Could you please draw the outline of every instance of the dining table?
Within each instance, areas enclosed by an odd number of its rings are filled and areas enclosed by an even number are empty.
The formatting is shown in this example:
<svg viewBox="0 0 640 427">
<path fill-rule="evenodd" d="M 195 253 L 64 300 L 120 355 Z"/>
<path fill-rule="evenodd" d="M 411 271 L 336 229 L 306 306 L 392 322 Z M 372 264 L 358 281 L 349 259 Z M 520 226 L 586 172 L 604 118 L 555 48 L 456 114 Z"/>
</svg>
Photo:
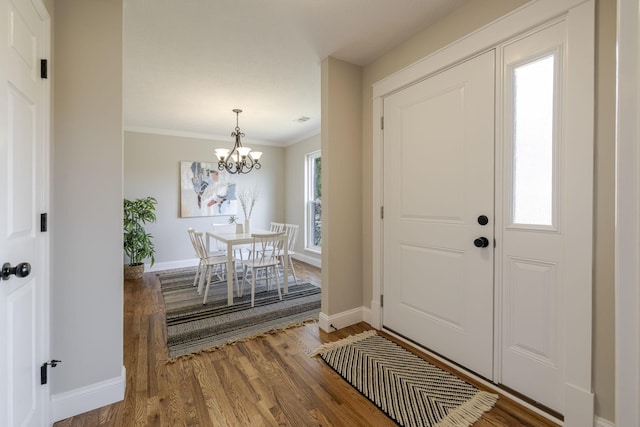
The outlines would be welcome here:
<svg viewBox="0 0 640 427">
<path fill-rule="evenodd" d="M 216 231 L 206 231 L 206 249 L 210 253 L 211 240 L 216 240 L 222 244 L 226 244 L 227 248 L 227 305 L 233 305 L 233 274 L 228 274 L 234 271 L 234 246 L 244 245 L 253 243 L 253 234 L 267 235 L 272 234 L 274 235 L 280 233 L 272 231 L 252 228 L 252 231 L 249 233 L 234 231 L 227 229 Z M 287 234 L 282 233 L 281 238 L 283 251 L 284 249 L 283 263 L 284 273 L 289 271 L 288 242 Z M 285 273 L 283 290 L 286 295 L 288 292 L 288 278 L 286 273 Z"/>
</svg>

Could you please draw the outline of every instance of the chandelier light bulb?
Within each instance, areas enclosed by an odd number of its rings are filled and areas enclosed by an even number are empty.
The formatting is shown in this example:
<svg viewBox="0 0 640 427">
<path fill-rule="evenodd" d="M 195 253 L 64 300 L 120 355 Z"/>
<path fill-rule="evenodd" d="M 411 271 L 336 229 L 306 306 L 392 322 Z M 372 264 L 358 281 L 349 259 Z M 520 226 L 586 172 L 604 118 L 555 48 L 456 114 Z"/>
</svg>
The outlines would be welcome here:
<svg viewBox="0 0 640 427">
<path fill-rule="evenodd" d="M 215 149 L 215 154 L 218 158 L 220 161 L 224 161 L 228 156 L 230 150 L 229 149 L 219 148 L 217 149 Z"/>
</svg>

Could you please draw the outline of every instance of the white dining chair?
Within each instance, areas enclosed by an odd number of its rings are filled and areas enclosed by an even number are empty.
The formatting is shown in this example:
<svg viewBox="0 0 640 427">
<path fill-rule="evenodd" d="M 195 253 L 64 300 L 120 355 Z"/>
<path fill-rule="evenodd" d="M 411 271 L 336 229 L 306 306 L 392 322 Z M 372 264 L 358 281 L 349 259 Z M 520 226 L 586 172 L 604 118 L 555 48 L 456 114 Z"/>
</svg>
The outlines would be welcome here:
<svg viewBox="0 0 640 427">
<path fill-rule="evenodd" d="M 193 286 L 195 287 L 197 283 L 203 269 L 203 260 L 200 253 L 199 249 L 195 240 L 195 234 L 194 236 L 195 231 L 193 228 L 189 227 L 187 231 L 192 245 L 197 258 L 198 258 L 199 262 L 194 279 Z"/>
<path fill-rule="evenodd" d="M 276 233 L 280 233 L 284 232 L 285 228 L 285 224 L 281 223 L 271 222 L 270 224 L 269 231 L 272 232 Z M 266 249 L 271 250 L 276 250 L 281 246 L 282 242 L 280 241 L 279 241 L 277 246 L 273 247 L 272 245 Z"/>
<path fill-rule="evenodd" d="M 280 288 L 280 282 L 277 269 L 281 266 L 275 250 L 271 249 L 275 247 L 284 233 L 280 233 L 258 234 L 252 234 L 253 239 L 252 248 L 252 254 L 249 259 L 241 261 L 243 268 L 243 279 L 240 296 L 244 294 L 244 288 L 250 269 L 251 273 L 251 307 L 255 306 L 255 285 L 259 271 L 264 269 L 264 280 L 266 280 L 266 289 L 270 289 L 269 281 L 270 277 L 275 277 L 279 299 L 283 299 Z M 273 276 L 268 275 L 271 267 Z"/>
<path fill-rule="evenodd" d="M 196 246 L 201 257 L 201 262 L 203 266 L 203 271 L 201 271 L 198 287 L 198 294 L 201 294 L 204 289 L 203 305 L 206 303 L 211 283 L 212 276 L 216 269 L 216 268 L 220 270 L 219 278 L 222 282 L 224 279 L 224 273 L 223 273 L 228 261 L 228 257 L 225 255 L 213 256 L 208 256 L 203 238 L 203 233 L 195 231 L 193 233 Z M 227 274 L 233 274 L 236 284 L 236 293 L 239 293 L 237 273 L 235 267 L 237 261 L 234 257 L 232 260 L 233 270 L 232 272 L 227 272 Z"/>
<path fill-rule="evenodd" d="M 289 270 L 285 276 L 285 280 L 289 280 L 288 279 L 289 272 L 293 276 L 294 280 L 294 284 L 297 283 L 297 279 L 294 266 L 293 264 L 292 257 L 295 253 L 295 245 L 299 228 L 299 226 L 294 224 L 284 224 L 284 231 L 287 236 L 288 246 L 288 260 Z M 284 249 L 281 244 L 276 251 L 276 255 L 281 261 L 284 266 Z"/>
<path fill-rule="evenodd" d="M 280 232 L 284 231 L 285 225 L 286 224 L 282 223 L 271 222 L 269 231 L 274 232 Z"/>
<path fill-rule="evenodd" d="M 193 286 L 195 287 L 204 269 L 203 258 L 198 246 L 195 235 L 196 231 L 190 226 L 188 229 L 188 234 L 196 255 L 199 260 L 199 265 L 198 265 L 194 279 Z M 206 257 L 226 256 L 226 251 L 221 251 L 219 250 L 206 252 L 205 248 Z"/>
</svg>

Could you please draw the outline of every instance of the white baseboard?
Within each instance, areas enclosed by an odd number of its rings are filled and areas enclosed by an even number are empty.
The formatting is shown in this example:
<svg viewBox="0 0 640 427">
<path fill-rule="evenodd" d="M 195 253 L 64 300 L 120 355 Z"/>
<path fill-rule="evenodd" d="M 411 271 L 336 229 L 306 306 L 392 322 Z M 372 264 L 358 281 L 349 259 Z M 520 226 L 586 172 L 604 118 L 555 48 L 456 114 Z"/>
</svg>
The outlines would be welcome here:
<svg viewBox="0 0 640 427">
<path fill-rule="evenodd" d="M 594 427 L 615 427 L 615 424 L 609 421 L 599 417 L 595 417 L 594 423 Z"/>
<path fill-rule="evenodd" d="M 197 267 L 199 263 L 199 259 L 195 258 L 193 259 L 188 259 L 184 260 L 174 261 L 155 263 L 152 267 L 148 264 L 145 264 L 145 271 L 150 272 L 162 271 L 167 270 L 192 267 Z"/>
<path fill-rule="evenodd" d="M 329 316 L 321 312 L 319 316 L 319 327 L 326 332 L 330 332 L 339 329 L 364 321 L 368 309 L 365 307 L 360 307 L 333 315 Z"/>
<path fill-rule="evenodd" d="M 50 405 L 51 413 L 50 418 L 52 424 L 58 421 L 80 414 L 120 401 L 124 399 L 126 384 L 126 369 L 123 365 L 120 376 L 66 392 L 52 395 Z"/>
<path fill-rule="evenodd" d="M 302 262 L 304 262 L 311 265 L 316 267 L 321 268 L 321 260 L 307 255 L 298 253 L 297 252 L 291 257 Z"/>
<path fill-rule="evenodd" d="M 331 332 L 332 328 L 330 327 L 331 323 L 328 316 L 325 313 L 321 312 L 319 314 L 319 323 L 318 321 L 319 328 L 326 332 Z"/>
</svg>

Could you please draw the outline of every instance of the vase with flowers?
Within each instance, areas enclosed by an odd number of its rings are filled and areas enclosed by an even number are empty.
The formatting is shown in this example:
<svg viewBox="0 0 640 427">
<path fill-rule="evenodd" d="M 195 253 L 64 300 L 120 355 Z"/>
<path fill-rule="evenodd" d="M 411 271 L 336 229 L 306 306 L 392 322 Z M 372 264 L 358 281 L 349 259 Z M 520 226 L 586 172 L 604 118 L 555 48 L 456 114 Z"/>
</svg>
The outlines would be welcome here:
<svg viewBox="0 0 640 427">
<path fill-rule="evenodd" d="M 244 233 L 250 233 L 250 218 L 258 196 L 258 192 L 257 187 L 248 188 L 244 187 L 238 191 L 237 197 L 239 201 L 245 218 L 244 223 Z"/>
</svg>

